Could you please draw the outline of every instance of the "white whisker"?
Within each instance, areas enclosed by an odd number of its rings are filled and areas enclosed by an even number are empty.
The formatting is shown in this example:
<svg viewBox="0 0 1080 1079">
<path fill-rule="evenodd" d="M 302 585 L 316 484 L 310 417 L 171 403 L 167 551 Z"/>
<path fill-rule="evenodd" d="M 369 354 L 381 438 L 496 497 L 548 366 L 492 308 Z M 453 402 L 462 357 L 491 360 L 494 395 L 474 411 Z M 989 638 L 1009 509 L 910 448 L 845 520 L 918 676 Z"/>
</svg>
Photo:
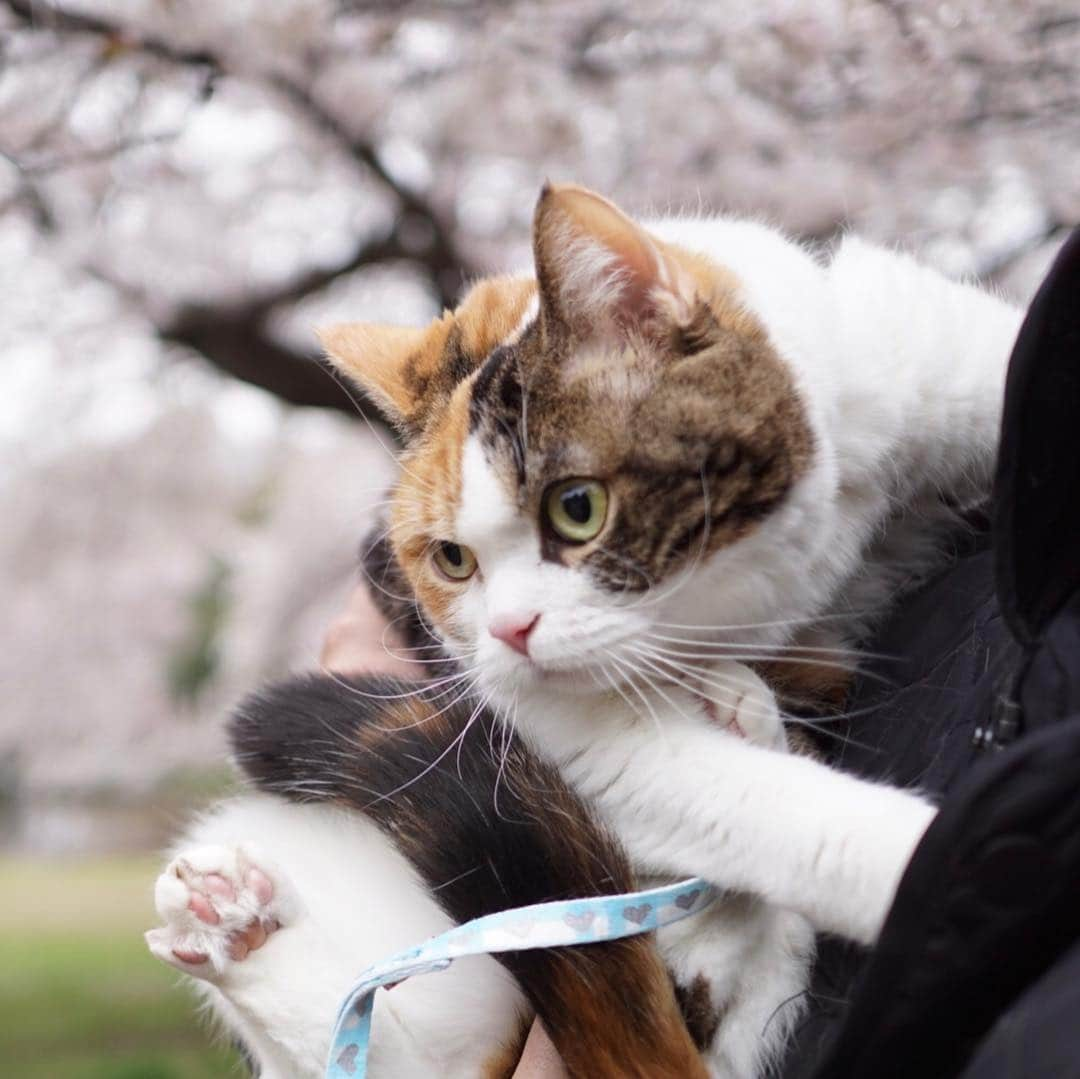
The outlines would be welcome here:
<svg viewBox="0 0 1080 1079">
<path fill-rule="evenodd" d="M 641 700 L 658 731 L 662 736 L 664 735 L 663 726 L 652 704 L 633 680 L 639 674 L 629 667 L 629 676 L 627 676 L 627 668 L 614 653 L 604 650 L 614 664 L 619 673 L 623 675 L 624 682 Z"/>
<path fill-rule="evenodd" d="M 481 701 L 476 707 L 464 725 L 462 729 L 439 755 L 424 767 L 422 771 L 412 778 L 391 791 L 378 796 L 371 804 L 373 805 L 391 799 L 421 780 L 442 762 L 449 754 L 464 738 L 482 711 L 483 704 Z"/>
<path fill-rule="evenodd" d="M 658 668 L 651 662 L 644 651 L 636 651 L 637 657 L 658 673 L 682 688 L 699 696 L 706 696 L 705 689 L 710 687 L 712 691 L 708 696 L 719 703 L 733 707 L 738 705 L 745 693 L 745 687 L 713 671 L 687 667 L 675 663 L 669 659 L 652 653 L 647 653 L 662 666 Z M 768 719 L 772 717 L 772 712 L 761 707 L 744 705 L 743 709 L 748 714 Z M 689 684 L 666 668 L 671 668 L 688 678 L 693 679 Z"/>
</svg>

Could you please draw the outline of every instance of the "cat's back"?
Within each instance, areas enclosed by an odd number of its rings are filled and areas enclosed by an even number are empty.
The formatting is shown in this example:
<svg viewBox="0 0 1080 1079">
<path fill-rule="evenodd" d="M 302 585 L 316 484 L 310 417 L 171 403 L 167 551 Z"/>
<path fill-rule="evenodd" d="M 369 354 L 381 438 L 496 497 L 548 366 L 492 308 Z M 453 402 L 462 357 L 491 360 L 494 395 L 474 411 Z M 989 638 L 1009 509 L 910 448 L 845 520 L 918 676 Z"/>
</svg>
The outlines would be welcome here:
<svg viewBox="0 0 1080 1079">
<path fill-rule="evenodd" d="M 707 256 L 722 272 L 731 276 L 750 306 L 770 326 L 785 322 L 784 313 L 800 306 L 805 310 L 811 309 L 815 300 L 827 286 L 825 267 L 812 251 L 777 228 L 757 220 L 727 215 L 668 216 L 649 222 L 648 226 L 657 236 L 686 250 Z"/>
<path fill-rule="evenodd" d="M 940 380 L 945 364 L 963 380 L 962 368 L 967 358 L 981 366 L 980 375 L 993 374 L 998 382 L 1004 376 L 1004 363 L 994 364 L 992 373 L 982 359 L 987 354 L 1006 353 L 1019 327 L 1021 311 L 978 283 L 953 280 L 908 252 L 868 242 L 850 234 L 838 244 L 828 266 L 829 295 L 839 356 L 864 365 L 868 356 L 879 356 L 883 368 L 895 373 L 907 369 L 916 374 L 929 373 Z"/>
</svg>

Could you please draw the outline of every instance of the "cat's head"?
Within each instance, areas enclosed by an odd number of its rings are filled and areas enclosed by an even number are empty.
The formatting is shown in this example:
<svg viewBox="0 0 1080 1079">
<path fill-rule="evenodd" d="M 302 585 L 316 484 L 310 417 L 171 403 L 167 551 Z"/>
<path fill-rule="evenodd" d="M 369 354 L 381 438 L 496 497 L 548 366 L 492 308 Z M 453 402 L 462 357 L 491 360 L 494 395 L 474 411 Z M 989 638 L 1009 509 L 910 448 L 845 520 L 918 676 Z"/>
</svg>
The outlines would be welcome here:
<svg viewBox="0 0 1080 1079">
<path fill-rule="evenodd" d="M 530 687 L 595 689 L 619 680 L 650 643 L 772 611 L 811 499 L 802 489 L 815 461 L 815 436 L 791 371 L 774 349 L 766 329 L 740 299 L 738 280 L 720 264 L 662 242 L 607 201 L 579 187 L 545 187 L 534 218 L 535 278 L 489 278 L 475 285 L 458 307 L 424 329 L 355 324 L 333 327 L 321 336 L 332 361 L 384 407 L 407 443 L 391 515 L 391 543 L 430 624 L 466 665 L 479 669 L 482 687 L 502 700 Z"/>
</svg>

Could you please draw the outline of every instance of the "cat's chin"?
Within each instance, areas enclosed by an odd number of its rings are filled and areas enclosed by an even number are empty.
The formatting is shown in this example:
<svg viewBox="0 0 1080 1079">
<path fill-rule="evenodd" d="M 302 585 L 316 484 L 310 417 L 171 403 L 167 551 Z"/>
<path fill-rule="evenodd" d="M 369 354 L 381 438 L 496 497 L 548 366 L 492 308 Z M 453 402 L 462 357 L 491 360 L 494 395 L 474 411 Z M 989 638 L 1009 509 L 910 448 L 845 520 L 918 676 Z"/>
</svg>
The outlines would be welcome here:
<svg viewBox="0 0 1080 1079">
<path fill-rule="evenodd" d="M 610 692 L 610 683 L 604 679 L 598 668 L 582 665 L 567 667 L 543 666 L 526 660 L 492 673 L 489 678 L 482 678 L 482 691 L 491 694 L 494 701 L 508 708 L 512 708 L 514 702 L 533 693 L 542 694 L 548 697 L 562 695 L 577 697 L 603 695 Z"/>
</svg>

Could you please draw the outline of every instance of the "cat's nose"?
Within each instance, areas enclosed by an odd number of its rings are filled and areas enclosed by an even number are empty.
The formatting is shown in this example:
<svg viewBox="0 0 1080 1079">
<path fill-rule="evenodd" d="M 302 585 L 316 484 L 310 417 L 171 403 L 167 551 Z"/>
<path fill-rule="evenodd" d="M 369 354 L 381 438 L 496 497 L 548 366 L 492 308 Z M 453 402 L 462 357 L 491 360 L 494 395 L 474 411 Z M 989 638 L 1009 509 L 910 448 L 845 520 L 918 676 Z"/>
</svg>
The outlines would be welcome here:
<svg viewBox="0 0 1080 1079">
<path fill-rule="evenodd" d="M 523 655 L 528 655 L 528 640 L 529 636 L 539 620 L 540 614 L 531 612 L 527 614 L 516 614 L 495 616 L 489 624 L 489 631 L 492 636 L 508 645 L 513 649 Z"/>
</svg>

